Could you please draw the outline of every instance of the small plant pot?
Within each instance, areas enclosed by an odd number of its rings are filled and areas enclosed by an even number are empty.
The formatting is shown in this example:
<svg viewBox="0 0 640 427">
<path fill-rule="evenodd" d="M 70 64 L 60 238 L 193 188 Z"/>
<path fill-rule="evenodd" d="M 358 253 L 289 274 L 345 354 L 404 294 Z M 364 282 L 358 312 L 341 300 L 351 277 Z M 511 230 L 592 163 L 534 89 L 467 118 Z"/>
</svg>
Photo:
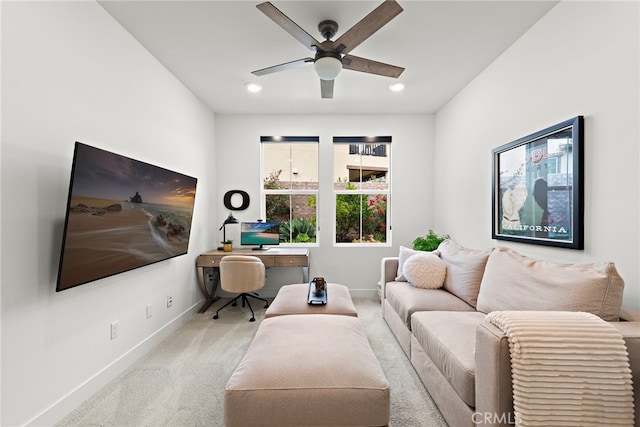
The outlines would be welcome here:
<svg viewBox="0 0 640 427">
<path fill-rule="evenodd" d="M 223 244 L 223 251 L 226 252 L 231 252 L 232 250 L 232 244 L 230 243 L 227 243 Z"/>
</svg>

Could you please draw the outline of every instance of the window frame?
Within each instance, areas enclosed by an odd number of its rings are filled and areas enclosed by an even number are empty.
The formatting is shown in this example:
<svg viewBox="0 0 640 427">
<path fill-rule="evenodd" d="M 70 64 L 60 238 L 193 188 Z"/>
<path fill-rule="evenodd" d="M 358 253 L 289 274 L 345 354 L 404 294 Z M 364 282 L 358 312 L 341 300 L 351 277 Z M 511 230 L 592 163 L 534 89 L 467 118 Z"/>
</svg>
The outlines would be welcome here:
<svg viewBox="0 0 640 427">
<path fill-rule="evenodd" d="M 392 247 L 392 227 L 391 222 L 392 218 L 391 205 L 391 177 L 392 173 L 391 160 L 391 148 L 392 136 L 378 136 L 374 137 L 366 136 L 353 136 L 347 137 L 333 136 L 333 173 L 332 182 L 333 202 L 333 234 L 332 241 L 334 247 Z M 386 196 L 386 209 L 385 213 L 386 223 L 386 237 L 384 242 L 337 242 L 337 204 L 338 195 L 364 195 L 368 196 L 381 194 Z M 349 155 L 359 155 L 358 161 L 360 168 L 360 181 L 355 182 L 358 188 L 354 189 L 336 189 L 336 154 L 336 145 L 349 145 L 348 151 Z M 365 189 L 362 185 L 362 171 L 371 168 L 363 165 L 362 159 L 369 156 L 384 157 L 388 158 L 385 174 L 386 189 Z M 353 144 L 358 145 L 362 144 L 367 145 L 385 145 L 384 155 L 380 156 L 375 156 L 367 151 L 374 151 L 361 148 L 356 150 L 352 149 Z M 363 235 L 362 231 L 363 227 L 362 214 L 362 209 L 360 212 L 360 239 L 362 240 Z M 344 166 L 348 168 L 355 165 L 351 162 Z M 352 152 L 357 150 L 357 154 Z M 351 183 L 350 179 L 346 182 Z"/>
</svg>

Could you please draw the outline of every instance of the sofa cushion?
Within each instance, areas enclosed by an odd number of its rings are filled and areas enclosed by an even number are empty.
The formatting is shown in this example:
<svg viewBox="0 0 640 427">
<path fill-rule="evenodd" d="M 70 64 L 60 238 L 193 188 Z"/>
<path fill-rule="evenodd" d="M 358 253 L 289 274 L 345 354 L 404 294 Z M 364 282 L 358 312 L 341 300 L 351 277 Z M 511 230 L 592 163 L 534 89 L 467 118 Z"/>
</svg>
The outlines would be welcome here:
<svg viewBox="0 0 640 427">
<path fill-rule="evenodd" d="M 419 288 L 428 289 L 436 289 L 442 287 L 446 273 L 446 266 L 439 256 L 430 252 L 423 252 L 412 256 L 407 260 L 404 266 L 404 274 L 409 283 Z"/>
<path fill-rule="evenodd" d="M 385 287 L 386 298 L 389 304 L 407 326 L 407 328 L 411 328 L 411 315 L 416 312 L 421 311 L 446 310 L 449 311 L 475 311 L 473 308 L 452 294 L 442 289 L 423 289 L 415 287 L 406 282 L 388 282 Z"/>
<path fill-rule="evenodd" d="M 484 271 L 487 260 L 493 248 L 481 250 L 466 248 L 448 239 L 439 244 L 438 251 L 447 268 L 447 272 L 444 283 L 444 289 L 455 295 L 473 307 L 476 307 L 478 294 Z"/>
<path fill-rule="evenodd" d="M 486 315 L 478 312 L 458 312 L 435 311 L 415 313 L 412 317 L 412 334 L 437 368 L 466 404 L 471 407 L 475 407 L 475 374 L 476 370 L 475 359 L 475 336 L 477 326 L 481 324 Z"/>
<path fill-rule="evenodd" d="M 477 310 L 485 313 L 501 310 L 544 310 L 585 311 L 596 315 L 607 321 L 618 321 L 624 286 L 624 282 L 617 272 L 613 263 L 565 264 L 532 259 L 507 248 L 496 248 L 491 254 L 487 263 L 478 298 Z"/>
</svg>

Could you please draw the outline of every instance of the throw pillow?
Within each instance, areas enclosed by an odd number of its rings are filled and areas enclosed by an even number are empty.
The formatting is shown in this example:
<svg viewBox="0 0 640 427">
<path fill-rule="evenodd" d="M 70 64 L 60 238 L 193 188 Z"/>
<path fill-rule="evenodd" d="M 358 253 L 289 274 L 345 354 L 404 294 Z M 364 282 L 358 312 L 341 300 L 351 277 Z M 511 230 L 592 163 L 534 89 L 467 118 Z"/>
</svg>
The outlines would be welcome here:
<svg viewBox="0 0 640 427">
<path fill-rule="evenodd" d="M 492 248 L 481 250 L 467 248 L 448 239 L 442 242 L 438 249 L 440 256 L 447 268 L 447 274 L 444 285 L 444 289 L 461 299 L 473 307 L 476 307 L 478 295 L 487 260 L 492 251 Z"/>
<path fill-rule="evenodd" d="M 436 255 L 430 252 L 422 252 L 412 256 L 405 262 L 404 269 L 404 273 L 408 281 L 413 285 L 419 288 L 430 289 L 436 289 L 443 286 L 447 269 L 443 261 Z"/>
<path fill-rule="evenodd" d="M 399 251 L 398 264 L 396 281 L 407 281 L 407 280 L 404 274 L 404 265 L 408 258 L 420 252 L 421 251 L 414 250 L 400 245 Z"/>
<path fill-rule="evenodd" d="M 562 263 L 533 259 L 510 249 L 501 247 L 494 249 L 488 260 L 481 284 L 477 302 L 477 310 L 484 313 L 495 311 L 529 310 L 582 311 L 594 314 L 606 321 L 618 321 L 623 295 L 624 281 L 612 262 L 578 263 Z"/>
</svg>

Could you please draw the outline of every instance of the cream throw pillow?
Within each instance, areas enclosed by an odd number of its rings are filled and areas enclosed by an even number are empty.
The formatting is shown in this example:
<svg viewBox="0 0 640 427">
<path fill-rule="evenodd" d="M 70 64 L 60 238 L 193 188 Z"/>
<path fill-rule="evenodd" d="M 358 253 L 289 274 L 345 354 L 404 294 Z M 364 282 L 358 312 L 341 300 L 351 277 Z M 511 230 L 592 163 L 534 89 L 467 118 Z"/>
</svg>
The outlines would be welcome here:
<svg viewBox="0 0 640 427">
<path fill-rule="evenodd" d="M 446 274 L 446 266 L 442 260 L 435 254 L 430 252 L 423 252 L 415 254 L 408 258 L 404 265 L 404 275 L 411 284 L 419 288 L 430 289 L 436 289 L 443 286 Z"/>
</svg>

